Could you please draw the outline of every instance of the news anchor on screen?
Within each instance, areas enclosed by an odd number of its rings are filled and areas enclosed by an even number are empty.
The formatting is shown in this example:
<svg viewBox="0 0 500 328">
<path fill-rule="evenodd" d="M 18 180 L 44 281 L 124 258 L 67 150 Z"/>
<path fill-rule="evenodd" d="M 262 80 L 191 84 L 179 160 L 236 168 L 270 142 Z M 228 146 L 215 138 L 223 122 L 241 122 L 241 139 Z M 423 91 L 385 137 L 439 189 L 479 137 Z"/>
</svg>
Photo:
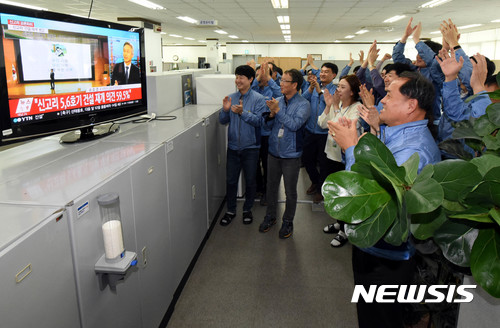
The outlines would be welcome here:
<svg viewBox="0 0 500 328">
<path fill-rule="evenodd" d="M 115 64 L 112 74 L 111 85 L 117 85 L 130 84 L 141 83 L 140 72 L 139 68 L 133 64 L 132 65 L 132 60 L 134 52 L 133 46 L 129 42 L 125 42 L 123 46 L 123 62 Z"/>
</svg>

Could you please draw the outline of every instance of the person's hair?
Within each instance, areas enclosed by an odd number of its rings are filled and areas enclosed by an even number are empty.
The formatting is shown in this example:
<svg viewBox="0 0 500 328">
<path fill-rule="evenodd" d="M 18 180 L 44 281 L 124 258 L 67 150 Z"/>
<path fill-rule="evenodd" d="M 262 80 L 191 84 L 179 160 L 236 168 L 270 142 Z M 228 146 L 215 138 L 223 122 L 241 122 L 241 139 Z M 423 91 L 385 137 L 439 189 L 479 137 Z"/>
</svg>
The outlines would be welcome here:
<svg viewBox="0 0 500 328">
<path fill-rule="evenodd" d="M 354 74 L 350 74 L 350 75 L 343 76 L 339 81 L 344 80 L 348 83 L 353 94 L 351 98 L 353 102 L 357 101 L 359 98 L 360 87 L 361 83 L 358 77 Z"/>
<path fill-rule="evenodd" d="M 338 74 L 338 66 L 335 64 L 328 62 L 322 64 L 321 68 L 326 67 L 330 69 L 331 69 L 332 73 L 337 74 Z"/>
<path fill-rule="evenodd" d="M 436 54 L 438 54 L 441 49 L 442 49 L 442 45 L 436 42 L 429 40 L 424 40 L 426 41 L 422 41 Z"/>
<path fill-rule="evenodd" d="M 249 80 L 250 78 L 255 79 L 256 72 L 255 71 L 251 66 L 247 65 L 240 65 L 242 66 L 238 66 L 235 70 L 235 75 L 241 75 L 246 76 Z"/>
<path fill-rule="evenodd" d="M 433 107 L 435 94 L 435 90 L 433 84 L 421 74 L 417 72 L 403 71 L 399 76 L 399 78 L 407 80 L 401 86 L 399 90 L 401 94 L 411 99 L 416 99 L 418 102 L 418 106 L 425 111 L 427 117 L 432 122 Z"/>
<path fill-rule="evenodd" d="M 297 85 L 296 90 L 299 91 L 301 87 L 304 80 L 302 74 L 296 69 L 289 69 L 291 70 L 287 70 L 283 73 L 290 75 L 292 79 L 292 83 L 297 83 Z"/>
<path fill-rule="evenodd" d="M 485 56 L 486 63 L 487 67 L 487 80 L 488 78 L 488 77 L 492 76 L 496 69 L 496 67 L 495 63 L 491 61 L 488 57 Z M 475 57 L 473 56 L 469 57 L 474 60 L 477 64 L 477 61 Z"/>
<path fill-rule="evenodd" d="M 278 73 L 279 74 L 282 76 L 283 74 L 283 70 L 279 67 L 276 66 L 276 70 Z"/>
<path fill-rule="evenodd" d="M 353 72 L 354 74 L 362 67 L 359 65 L 355 67 L 354 66 Z"/>
<path fill-rule="evenodd" d="M 127 42 L 125 42 L 123 46 L 123 48 L 127 45 L 131 47 L 133 49 L 134 49 L 133 45 L 131 43 Z"/>
<path fill-rule="evenodd" d="M 402 73 L 406 71 L 411 71 L 411 67 L 407 64 L 401 63 L 393 63 L 385 66 L 384 69 L 386 70 L 386 74 L 394 70 L 397 76 L 401 76 Z"/>
<path fill-rule="evenodd" d="M 499 87 L 497 80 L 497 78 L 498 72 L 497 74 L 489 76 L 486 79 L 485 86 L 495 86 Z"/>
</svg>

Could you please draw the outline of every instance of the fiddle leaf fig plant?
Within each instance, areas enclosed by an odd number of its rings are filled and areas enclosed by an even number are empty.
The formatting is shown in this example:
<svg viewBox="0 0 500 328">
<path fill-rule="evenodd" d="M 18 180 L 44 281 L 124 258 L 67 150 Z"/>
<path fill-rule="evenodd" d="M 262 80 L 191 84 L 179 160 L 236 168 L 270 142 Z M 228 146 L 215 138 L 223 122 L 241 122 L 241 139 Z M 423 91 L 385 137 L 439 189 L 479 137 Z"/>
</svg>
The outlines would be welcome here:
<svg viewBox="0 0 500 328">
<path fill-rule="evenodd" d="M 453 135 L 461 140 L 448 140 L 440 144 L 441 149 L 460 158 L 442 161 L 433 165 L 427 165 L 418 173 L 419 155 L 415 153 L 399 167 L 390 151 L 375 135 L 367 134 L 360 139 L 354 150 L 355 162 L 350 171 L 340 171 L 330 175 L 322 186 L 325 208 L 331 217 L 345 222 L 345 232 L 352 244 L 362 248 L 371 247 L 381 240 L 396 246 L 409 240 L 410 235 L 419 240 L 431 239 L 438 245 L 446 259 L 456 265 L 470 268 L 473 276 L 479 285 L 494 297 L 500 298 L 500 138 L 498 134 L 500 127 L 500 103 L 489 105 L 483 117 L 459 123 Z"/>
</svg>

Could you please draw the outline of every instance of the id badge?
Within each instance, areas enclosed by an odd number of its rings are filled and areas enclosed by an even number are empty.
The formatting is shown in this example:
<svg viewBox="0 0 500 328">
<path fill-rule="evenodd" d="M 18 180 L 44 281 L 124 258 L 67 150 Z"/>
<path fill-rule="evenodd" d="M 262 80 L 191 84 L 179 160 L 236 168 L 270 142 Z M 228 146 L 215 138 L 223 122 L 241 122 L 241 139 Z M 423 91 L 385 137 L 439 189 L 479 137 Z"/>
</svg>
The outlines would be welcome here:
<svg viewBox="0 0 500 328">
<path fill-rule="evenodd" d="M 280 128 L 278 134 L 278 138 L 282 138 L 284 134 L 284 129 L 282 128 Z"/>
</svg>

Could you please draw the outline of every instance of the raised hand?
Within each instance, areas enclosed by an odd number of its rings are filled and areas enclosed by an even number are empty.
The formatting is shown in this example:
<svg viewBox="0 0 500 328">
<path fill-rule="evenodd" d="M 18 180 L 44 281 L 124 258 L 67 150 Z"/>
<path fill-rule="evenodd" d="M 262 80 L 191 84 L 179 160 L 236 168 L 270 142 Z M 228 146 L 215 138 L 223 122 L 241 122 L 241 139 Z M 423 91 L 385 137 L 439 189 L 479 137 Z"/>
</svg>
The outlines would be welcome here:
<svg viewBox="0 0 500 328">
<path fill-rule="evenodd" d="M 331 93 L 327 90 L 329 89 L 325 89 L 323 94 L 325 103 L 326 105 L 324 111 L 325 114 L 329 114 L 329 112 L 334 101 L 334 95 L 330 94 Z"/>
<path fill-rule="evenodd" d="M 364 51 L 362 50 L 360 50 L 359 55 L 358 53 L 360 65 L 362 65 L 364 62 Z"/>
<path fill-rule="evenodd" d="M 361 99 L 363 104 L 367 107 L 371 107 L 374 106 L 375 100 L 375 98 L 373 94 L 373 89 L 368 90 L 365 85 L 366 84 L 364 84 L 360 86 L 360 90 L 359 95 Z"/>
<path fill-rule="evenodd" d="M 451 19 L 448 19 L 448 22 L 444 21 L 442 22 L 440 26 L 440 30 L 443 36 L 450 48 L 453 48 L 459 45 L 458 41 L 460 37 L 460 35 L 456 26 L 452 21 Z"/>
<path fill-rule="evenodd" d="M 374 131 L 374 132 L 379 131 L 380 122 L 379 113 L 375 107 L 374 106 L 368 107 L 367 107 L 363 105 L 359 105 L 357 109 L 360 116 L 361 117 L 365 120 Z"/>
<path fill-rule="evenodd" d="M 463 66 L 464 60 L 461 56 L 458 62 L 455 57 L 455 52 L 452 48 L 450 55 L 444 48 L 439 51 L 439 55 L 436 58 L 441 67 L 442 72 L 445 76 L 445 81 L 447 82 L 455 80 L 458 76 L 458 73 Z"/>
<path fill-rule="evenodd" d="M 352 146 L 356 145 L 358 141 L 357 128 L 357 119 L 351 120 L 341 116 L 337 122 L 329 121 L 327 122 L 329 130 L 329 132 L 333 137 L 336 143 L 344 150 Z"/>
<path fill-rule="evenodd" d="M 392 58 L 392 55 L 388 53 L 387 53 L 382 57 L 381 61 L 384 62 Z"/>
<path fill-rule="evenodd" d="M 340 94 L 338 90 L 336 90 L 332 97 L 332 99 L 333 103 L 332 103 L 334 110 L 339 110 L 340 108 Z"/>
<path fill-rule="evenodd" d="M 411 36 L 415 30 L 416 30 L 417 26 L 413 27 L 411 26 L 413 18 L 411 17 L 405 29 L 402 37 L 400 40 L 401 43 L 406 43 L 407 40 L 409 36 Z"/>
<path fill-rule="evenodd" d="M 349 53 L 349 61 L 348 66 L 352 67 L 352 66 L 354 63 L 354 59 L 352 57 L 352 53 Z"/>
<path fill-rule="evenodd" d="M 413 40 L 416 45 L 419 41 L 420 43 L 420 38 L 422 30 L 422 26 L 420 21 L 416 26 L 413 33 Z"/>
<path fill-rule="evenodd" d="M 373 66 L 377 58 L 378 58 L 380 49 L 377 49 L 377 42 L 375 39 L 369 50 L 367 57 L 368 64 L 370 67 Z"/>
<path fill-rule="evenodd" d="M 228 96 L 226 96 L 223 100 L 223 109 L 226 113 L 227 112 L 230 110 L 231 106 L 231 98 Z"/>
<path fill-rule="evenodd" d="M 470 58 L 471 63 L 473 68 L 471 77 L 470 82 L 472 89 L 473 87 L 474 95 L 481 91 L 486 90 L 484 85 L 487 75 L 487 65 L 486 60 L 484 56 L 478 53 L 473 57 L 475 58 Z"/>
<path fill-rule="evenodd" d="M 270 113 L 270 117 L 274 117 L 279 111 L 280 110 L 279 105 L 279 101 L 273 97 L 271 100 L 267 100 L 266 103 L 266 104 L 270 110 L 271 114 Z"/>
</svg>

